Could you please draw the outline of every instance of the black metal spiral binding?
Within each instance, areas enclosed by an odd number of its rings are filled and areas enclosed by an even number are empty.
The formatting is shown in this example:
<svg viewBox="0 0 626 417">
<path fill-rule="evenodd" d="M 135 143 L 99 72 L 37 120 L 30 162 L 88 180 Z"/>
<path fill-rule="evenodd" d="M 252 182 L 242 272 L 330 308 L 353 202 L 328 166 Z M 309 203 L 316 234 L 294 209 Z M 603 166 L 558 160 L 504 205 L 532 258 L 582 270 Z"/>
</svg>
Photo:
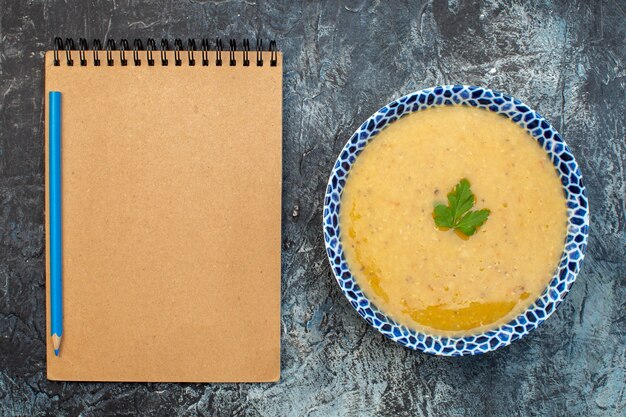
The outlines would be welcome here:
<svg viewBox="0 0 626 417">
<path fill-rule="evenodd" d="M 100 40 L 98 39 L 94 39 L 93 44 L 93 54 L 94 66 L 100 66 L 99 52 L 102 48 L 102 45 Z"/>
<path fill-rule="evenodd" d="M 180 66 L 182 65 L 182 61 L 180 57 L 180 52 L 182 48 L 182 40 L 177 38 L 174 42 L 174 56 L 175 66 Z"/>
<path fill-rule="evenodd" d="M 53 54 L 53 65 L 58 66 L 60 65 L 59 54 L 59 50 L 64 47 L 63 46 L 63 42 L 61 38 L 59 37 L 55 37 L 54 41 Z"/>
<path fill-rule="evenodd" d="M 146 49 L 146 53 L 148 66 L 154 66 L 155 61 L 154 60 L 153 56 L 153 52 L 156 48 L 156 44 L 154 39 L 153 38 L 149 38 L 146 43 L 147 44 Z"/>
<path fill-rule="evenodd" d="M 263 49 L 263 42 L 261 38 L 259 38 L 258 40 L 257 38 L 256 56 L 257 66 L 263 66 L 263 53 L 262 55 Z"/>
<path fill-rule="evenodd" d="M 204 66 L 208 66 L 209 64 L 209 53 L 208 55 L 209 49 L 209 43 L 208 39 L 204 38 L 203 38 L 201 42 L 202 56 L 202 65 Z"/>
<path fill-rule="evenodd" d="M 84 38 L 79 38 L 79 57 L 80 65 L 82 66 L 86 66 L 87 64 L 86 55 L 86 51 L 88 48 L 88 43 L 86 39 Z"/>
<path fill-rule="evenodd" d="M 161 39 L 160 45 L 161 65 L 164 66 L 168 66 L 168 62 L 167 55 L 166 53 L 169 48 L 168 40 L 166 39 Z"/>
<path fill-rule="evenodd" d="M 127 40 L 123 38 L 120 42 L 120 64 L 123 66 L 127 66 L 127 61 L 125 53 L 125 51 L 129 49 L 129 44 Z"/>
<path fill-rule="evenodd" d="M 243 54 L 243 66 L 249 66 L 250 63 L 249 58 L 250 45 L 249 41 L 246 37 L 243 41 L 243 50 L 242 48 Z"/>
<path fill-rule="evenodd" d="M 106 44 L 106 56 L 107 66 L 113 66 L 114 64 L 113 56 L 113 52 L 116 48 L 116 44 L 114 40 L 112 39 L 107 39 Z"/>
<path fill-rule="evenodd" d="M 221 66 L 222 64 L 222 58 L 223 44 L 221 39 L 217 37 L 216 42 L 216 66 Z"/>
<path fill-rule="evenodd" d="M 94 39 L 92 43 L 93 62 L 88 62 L 87 57 L 87 52 L 90 48 L 87 39 L 79 37 L 78 48 L 79 66 L 86 66 L 90 65 L 101 66 L 99 52 L 104 51 L 106 58 L 106 66 L 116 66 L 114 52 L 118 49 L 114 39 L 106 39 L 104 50 L 100 39 Z M 157 49 L 157 42 L 152 38 L 147 38 L 145 51 L 142 39 L 134 39 L 132 49 L 132 63 L 136 66 L 140 66 L 145 58 L 148 66 L 155 66 L 154 53 Z M 65 50 L 65 65 L 73 67 L 74 61 L 72 51 L 76 50 L 74 40 L 70 38 L 63 39 L 55 36 L 53 46 L 53 66 L 61 66 L 60 50 Z M 174 59 L 176 67 L 183 65 L 182 50 L 186 49 L 187 55 L 186 65 L 192 66 L 196 65 L 195 53 L 197 44 L 195 38 L 188 38 L 186 48 L 183 47 L 183 41 L 177 38 L 174 42 Z M 210 50 L 210 41 L 206 38 L 201 38 L 201 64 L 197 65 L 210 66 L 211 52 L 215 54 L 215 66 L 222 66 L 223 42 L 221 38 L 216 38 L 214 51 Z M 270 66 L 277 67 L 278 59 L 278 53 L 275 40 L 270 41 L 268 51 L 264 50 L 262 39 L 256 39 L 256 66 L 264 66 L 264 53 L 270 52 Z M 127 51 L 131 50 L 127 39 L 121 39 L 119 45 L 119 65 L 128 66 Z M 246 38 L 242 41 L 241 53 L 241 65 L 246 67 L 250 66 L 250 40 Z M 169 66 L 168 56 L 169 44 L 167 39 L 160 39 L 160 66 Z M 237 66 L 237 43 L 235 39 L 229 39 L 229 66 Z"/>
<path fill-rule="evenodd" d="M 73 62 L 74 62 L 71 55 L 71 51 L 75 49 L 74 47 L 74 43 L 73 39 L 69 38 L 66 38 L 65 44 L 66 58 L 68 67 L 69 66 L 73 66 Z"/>
<path fill-rule="evenodd" d="M 229 65 L 232 66 L 236 66 L 235 52 L 236 50 L 236 43 L 235 39 L 230 39 L 229 42 Z"/>
<path fill-rule="evenodd" d="M 188 61 L 189 66 L 194 66 L 195 64 L 194 52 L 196 48 L 195 40 L 191 38 L 189 38 L 187 43 Z"/>
<path fill-rule="evenodd" d="M 276 43 L 273 39 L 269 44 L 270 58 L 270 66 L 277 66 L 277 48 Z"/>
<path fill-rule="evenodd" d="M 140 66 L 141 64 L 141 60 L 139 57 L 139 51 L 144 49 L 143 48 L 143 44 L 141 40 L 142 39 L 136 39 L 134 40 L 133 49 L 133 57 L 134 65 L 136 66 Z"/>
</svg>

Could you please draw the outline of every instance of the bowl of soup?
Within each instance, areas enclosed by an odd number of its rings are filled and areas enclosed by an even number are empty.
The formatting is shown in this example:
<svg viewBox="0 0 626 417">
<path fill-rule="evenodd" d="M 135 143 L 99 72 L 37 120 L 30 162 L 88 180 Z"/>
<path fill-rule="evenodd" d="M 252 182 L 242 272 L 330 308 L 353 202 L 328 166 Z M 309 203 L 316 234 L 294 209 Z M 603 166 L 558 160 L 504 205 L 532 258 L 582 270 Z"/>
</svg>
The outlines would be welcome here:
<svg viewBox="0 0 626 417">
<path fill-rule="evenodd" d="M 498 349 L 520 339 L 548 318 L 567 294 L 578 273 L 585 253 L 589 228 L 588 200 L 578 164 L 560 135 L 543 117 L 519 100 L 500 92 L 475 86 L 449 85 L 425 89 L 394 100 L 367 119 L 346 143 L 331 172 L 324 201 L 323 226 L 326 250 L 336 281 L 354 309 L 376 330 L 403 346 L 435 355 L 456 356 L 479 354 Z"/>
</svg>

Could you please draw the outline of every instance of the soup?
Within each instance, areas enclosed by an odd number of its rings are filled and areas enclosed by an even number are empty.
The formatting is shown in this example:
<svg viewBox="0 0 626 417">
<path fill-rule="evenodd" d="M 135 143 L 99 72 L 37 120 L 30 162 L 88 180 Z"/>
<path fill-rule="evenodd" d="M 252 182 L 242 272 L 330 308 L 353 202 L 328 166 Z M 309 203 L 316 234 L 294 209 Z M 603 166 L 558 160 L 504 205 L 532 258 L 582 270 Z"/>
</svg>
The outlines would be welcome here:
<svg viewBox="0 0 626 417">
<path fill-rule="evenodd" d="M 346 260 L 357 282 L 367 297 L 388 316 L 412 329 L 435 335 L 458 336 L 482 332 L 508 322 L 534 302 L 547 286 L 559 262 L 566 234 L 567 213 L 565 196 L 557 173 L 546 153 L 525 130 L 508 119 L 490 111 L 466 106 L 443 106 L 412 113 L 388 125 L 363 150 L 349 173 L 342 196 L 340 210 L 340 236 Z M 461 179 L 468 179 L 474 194 L 474 208 L 490 210 L 487 220 L 471 236 L 437 227 L 432 214 L 436 204 L 447 204 L 446 196 Z"/>
</svg>

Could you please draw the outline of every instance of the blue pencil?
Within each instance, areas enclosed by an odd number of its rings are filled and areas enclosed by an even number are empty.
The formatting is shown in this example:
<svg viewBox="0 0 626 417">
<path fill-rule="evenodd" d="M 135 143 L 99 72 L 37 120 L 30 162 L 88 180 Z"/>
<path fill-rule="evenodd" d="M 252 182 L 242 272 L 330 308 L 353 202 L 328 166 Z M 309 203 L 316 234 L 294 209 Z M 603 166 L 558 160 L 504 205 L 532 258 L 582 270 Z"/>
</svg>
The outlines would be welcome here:
<svg viewBox="0 0 626 417">
<path fill-rule="evenodd" d="M 59 357 L 59 351 L 63 329 L 62 263 L 62 228 L 61 173 L 61 92 L 51 91 L 49 95 L 49 175 L 50 239 L 50 292 L 51 314 L 51 334 L 55 355 Z"/>
</svg>

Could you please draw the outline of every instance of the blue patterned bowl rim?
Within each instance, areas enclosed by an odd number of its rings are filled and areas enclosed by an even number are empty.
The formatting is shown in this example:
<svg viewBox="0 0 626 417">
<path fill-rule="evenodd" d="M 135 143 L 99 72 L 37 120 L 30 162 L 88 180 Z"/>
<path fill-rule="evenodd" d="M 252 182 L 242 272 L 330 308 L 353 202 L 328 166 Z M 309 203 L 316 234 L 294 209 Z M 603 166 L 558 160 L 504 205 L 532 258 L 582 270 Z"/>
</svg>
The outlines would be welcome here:
<svg viewBox="0 0 626 417">
<path fill-rule="evenodd" d="M 323 228 L 326 251 L 333 273 L 343 293 L 353 307 L 368 323 L 385 336 L 404 346 L 431 354 L 449 356 L 461 356 L 485 353 L 506 346 L 523 337 L 537 327 L 551 315 L 566 296 L 579 271 L 585 254 L 589 230 L 589 217 L 588 202 L 581 172 L 569 148 L 558 133 L 543 117 L 519 100 L 503 93 L 482 87 L 462 85 L 447 85 L 428 88 L 406 95 L 385 105 L 363 123 L 344 146 L 331 172 L 326 191 L 323 212 Z M 511 321 L 495 329 L 469 336 L 457 337 L 446 337 L 427 334 L 410 329 L 396 322 L 381 311 L 365 296 L 351 273 L 345 258 L 340 239 L 339 214 L 342 192 L 349 172 L 361 151 L 385 126 L 405 115 L 432 107 L 447 105 L 466 105 L 490 110 L 508 118 L 525 129 L 542 147 L 551 159 L 561 180 L 567 201 L 567 234 L 559 264 L 548 286 L 536 301 L 526 310 Z"/>
</svg>

